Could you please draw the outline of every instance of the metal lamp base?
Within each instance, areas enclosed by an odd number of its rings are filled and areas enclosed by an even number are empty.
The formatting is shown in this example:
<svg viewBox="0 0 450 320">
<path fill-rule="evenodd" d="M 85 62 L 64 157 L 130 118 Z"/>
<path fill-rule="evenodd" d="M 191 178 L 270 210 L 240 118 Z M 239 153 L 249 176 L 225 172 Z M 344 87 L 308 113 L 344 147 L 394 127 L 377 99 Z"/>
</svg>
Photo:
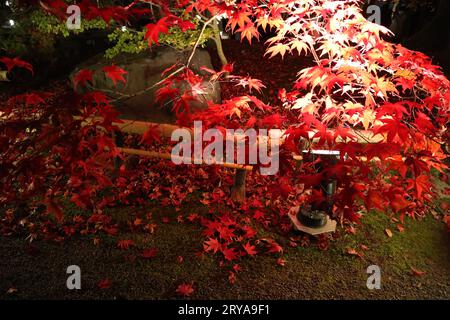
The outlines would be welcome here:
<svg viewBox="0 0 450 320">
<path fill-rule="evenodd" d="M 298 219 L 299 213 L 301 210 L 297 207 L 293 207 L 288 215 L 293 225 L 294 229 L 312 235 L 318 235 L 320 234 L 334 232 L 336 229 L 337 223 L 336 221 L 331 219 L 328 215 L 324 216 L 326 217 L 326 224 L 320 227 L 309 227 L 305 225 Z"/>
<path fill-rule="evenodd" d="M 314 228 L 319 228 L 324 226 L 327 222 L 327 215 L 324 211 L 316 210 L 311 211 L 303 210 L 299 210 L 299 213 L 297 214 L 297 218 L 301 223 L 307 227 Z"/>
</svg>

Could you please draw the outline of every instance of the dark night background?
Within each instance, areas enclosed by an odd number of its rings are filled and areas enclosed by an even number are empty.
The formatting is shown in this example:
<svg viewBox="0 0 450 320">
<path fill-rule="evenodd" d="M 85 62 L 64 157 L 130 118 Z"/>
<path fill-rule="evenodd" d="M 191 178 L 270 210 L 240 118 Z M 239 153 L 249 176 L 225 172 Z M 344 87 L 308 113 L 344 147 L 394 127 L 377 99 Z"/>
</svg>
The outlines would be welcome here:
<svg viewBox="0 0 450 320">
<path fill-rule="evenodd" d="M 364 6 L 364 12 L 368 5 L 378 5 L 381 9 L 382 24 L 392 30 L 396 35 L 391 41 L 400 43 L 408 48 L 426 53 L 433 58 L 433 62 L 442 66 L 447 77 L 450 73 L 450 37 L 448 20 L 450 16 L 450 1 L 446 0 L 366 0 Z M 11 37 L 19 32 L 20 45 L 22 49 L 18 48 L 17 55 L 32 62 L 37 70 L 36 74 L 47 79 L 58 78 L 63 78 L 80 62 L 87 58 L 105 50 L 109 45 L 107 38 L 107 30 L 94 31 L 88 31 L 76 36 L 58 39 L 52 45 L 52 53 L 44 52 L 40 53 L 33 49 L 26 50 L 26 48 L 41 48 L 45 43 L 45 39 L 33 39 L 34 32 L 23 26 L 19 26 L 17 21 L 14 26 L 10 26 L 10 19 L 15 16 L 20 18 L 23 3 L 30 0 L 1 0 L 0 7 L 0 55 L 11 55 L 1 43 L 6 40 L 11 41 Z M 45 79 L 36 78 L 27 80 L 39 83 Z M 115 3 L 123 5 L 128 4 L 124 1 L 115 1 Z M 13 33 L 12 28 L 17 28 Z"/>
</svg>

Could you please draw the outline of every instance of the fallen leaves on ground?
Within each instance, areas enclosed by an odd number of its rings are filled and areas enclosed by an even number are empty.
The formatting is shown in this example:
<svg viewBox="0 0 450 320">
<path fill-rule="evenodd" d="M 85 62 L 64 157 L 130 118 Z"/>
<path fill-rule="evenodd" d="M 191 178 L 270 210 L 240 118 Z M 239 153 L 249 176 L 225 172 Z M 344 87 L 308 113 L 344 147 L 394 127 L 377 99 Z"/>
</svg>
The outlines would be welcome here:
<svg viewBox="0 0 450 320">
<path fill-rule="evenodd" d="M 176 292 L 179 295 L 185 297 L 190 296 L 194 291 L 194 289 L 192 283 L 185 283 L 181 284 L 177 287 Z"/>
</svg>

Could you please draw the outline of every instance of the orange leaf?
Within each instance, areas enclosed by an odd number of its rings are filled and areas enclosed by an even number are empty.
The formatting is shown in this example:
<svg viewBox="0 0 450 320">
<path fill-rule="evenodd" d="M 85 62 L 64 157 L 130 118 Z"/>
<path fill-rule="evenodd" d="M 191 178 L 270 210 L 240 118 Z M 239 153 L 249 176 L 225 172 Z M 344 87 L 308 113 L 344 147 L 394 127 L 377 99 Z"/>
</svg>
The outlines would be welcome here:
<svg viewBox="0 0 450 320">
<path fill-rule="evenodd" d="M 346 250 L 347 254 L 352 255 L 358 256 L 358 257 L 362 258 L 363 256 L 363 254 L 359 252 L 352 248 L 349 248 Z"/>
<path fill-rule="evenodd" d="M 241 41 L 245 38 L 249 41 L 250 45 L 253 37 L 254 37 L 257 39 L 259 39 L 259 33 L 258 31 L 253 24 L 254 23 L 249 23 L 244 26 L 241 27 L 236 31 L 241 33 Z"/>
<path fill-rule="evenodd" d="M 278 258 L 276 262 L 277 264 L 277 265 L 281 266 L 285 266 L 286 261 L 284 261 L 286 260 L 282 258 Z"/>
<path fill-rule="evenodd" d="M 413 276 L 417 276 L 418 277 L 422 276 L 427 272 L 419 270 L 413 267 L 411 267 L 411 273 Z"/>
<path fill-rule="evenodd" d="M 117 244 L 117 247 L 121 249 L 126 250 L 130 248 L 134 243 L 134 241 L 132 240 L 119 240 Z"/>
</svg>

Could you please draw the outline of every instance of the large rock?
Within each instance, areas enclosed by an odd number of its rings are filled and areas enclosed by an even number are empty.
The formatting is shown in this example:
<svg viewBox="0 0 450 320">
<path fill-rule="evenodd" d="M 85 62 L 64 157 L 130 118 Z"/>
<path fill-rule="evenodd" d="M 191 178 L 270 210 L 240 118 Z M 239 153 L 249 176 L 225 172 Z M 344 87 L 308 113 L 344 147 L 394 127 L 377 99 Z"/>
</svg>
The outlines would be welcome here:
<svg viewBox="0 0 450 320">
<path fill-rule="evenodd" d="M 102 55 L 95 56 L 80 65 L 74 70 L 70 76 L 72 82 L 75 74 L 82 69 L 90 69 L 94 71 L 93 86 L 88 86 L 87 90 L 103 90 L 112 99 L 120 97 L 115 92 L 132 95 L 152 86 L 162 79 L 161 73 L 168 68 L 178 62 L 186 62 L 191 52 L 189 51 L 179 51 L 170 48 L 162 47 L 152 52 L 148 52 L 137 54 L 121 54 L 112 59 L 107 59 Z M 157 87 L 144 93 L 125 99 L 121 99 L 114 103 L 115 108 L 121 113 L 120 118 L 126 119 L 146 121 L 162 123 L 174 123 L 175 117 L 170 104 L 164 106 L 158 105 L 155 101 Z M 213 85 L 205 81 L 206 94 L 201 97 L 201 101 L 191 103 L 191 109 L 202 108 L 206 108 L 206 100 L 212 100 L 216 103 L 220 103 L 220 87 L 218 83 Z M 101 68 L 114 64 L 128 72 L 125 76 L 127 81 L 125 85 L 119 81 L 116 88 L 110 79 L 105 76 Z M 213 69 L 208 51 L 197 49 L 189 67 L 198 73 L 202 73 L 199 68 L 202 66 Z M 78 90 L 86 90 L 82 88 Z"/>
</svg>

